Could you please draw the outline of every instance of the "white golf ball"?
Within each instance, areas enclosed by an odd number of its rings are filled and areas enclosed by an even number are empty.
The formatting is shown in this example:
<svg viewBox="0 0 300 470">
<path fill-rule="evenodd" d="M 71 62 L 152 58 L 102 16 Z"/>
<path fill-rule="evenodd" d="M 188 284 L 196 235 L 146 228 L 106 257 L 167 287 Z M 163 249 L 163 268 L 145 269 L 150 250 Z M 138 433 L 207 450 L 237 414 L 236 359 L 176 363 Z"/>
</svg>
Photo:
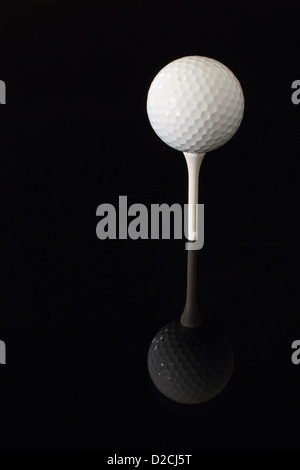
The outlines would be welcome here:
<svg viewBox="0 0 300 470">
<path fill-rule="evenodd" d="M 151 125 L 156 133 L 165 143 L 179 151 L 194 153 L 201 153 L 213 150 L 223 145 L 234 135 L 241 123 L 244 111 L 244 98 L 241 86 L 234 74 L 223 64 L 213 59 L 200 56 L 188 56 L 173 61 L 167 65 L 156 75 L 149 88 L 147 100 L 147 112 Z"/>
</svg>

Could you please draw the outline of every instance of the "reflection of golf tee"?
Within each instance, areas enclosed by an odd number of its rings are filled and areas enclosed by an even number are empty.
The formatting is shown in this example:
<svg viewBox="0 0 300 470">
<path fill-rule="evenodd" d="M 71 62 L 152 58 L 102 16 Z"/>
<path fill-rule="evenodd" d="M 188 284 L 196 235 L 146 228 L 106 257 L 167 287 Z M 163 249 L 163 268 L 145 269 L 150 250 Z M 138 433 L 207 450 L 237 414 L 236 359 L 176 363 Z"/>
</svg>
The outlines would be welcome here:
<svg viewBox="0 0 300 470">
<path fill-rule="evenodd" d="M 188 177 L 189 181 L 188 186 L 188 237 L 187 237 L 189 241 L 194 241 L 198 239 L 198 219 L 197 215 L 198 193 L 199 175 L 201 164 L 206 153 L 193 153 L 183 152 L 185 157 L 188 169 Z"/>
<path fill-rule="evenodd" d="M 199 312 L 197 302 L 197 249 L 199 248 L 197 245 L 197 241 L 199 237 L 198 202 L 199 172 L 205 153 L 193 153 L 183 152 L 185 157 L 188 169 L 188 240 L 190 241 L 189 246 L 187 268 L 187 288 L 185 309 L 181 317 L 181 325 L 188 327 L 197 327 L 203 322 Z"/>
<path fill-rule="evenodd" d="M 202 325 L 202 318 L 198 310 L 197 295 L 197 250 L 188 250 L 187 273 L 187 285 L 186 302 L 184 310 L 180 320 L 182 325 L 188 327 L 196 327 Z"/>
</svg>

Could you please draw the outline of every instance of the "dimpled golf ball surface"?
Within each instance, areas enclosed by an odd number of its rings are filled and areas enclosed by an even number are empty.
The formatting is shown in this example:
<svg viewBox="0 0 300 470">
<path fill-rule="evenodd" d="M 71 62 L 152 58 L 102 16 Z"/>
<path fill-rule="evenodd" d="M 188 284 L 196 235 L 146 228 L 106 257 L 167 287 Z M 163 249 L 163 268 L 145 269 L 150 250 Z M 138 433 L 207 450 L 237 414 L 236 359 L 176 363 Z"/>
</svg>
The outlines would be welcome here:
<svg viewBox="0 0 300 470">
<path fill-rule="evenodd" d="M 151 343 L 148 353 L 148 368 L 151 379 L 159 391 L 171 400 L 184 404 L 197 404 L 208 401 L 218 395 L 226 386 L 231 376 L 233 369 L 233 355 L 231 347 L 227 339 L 220 331 L 203 326 L 193 328 L 183 327 L 179 321 L 173 321 L 160 330 Z"/>
<path fill-rule="evenodd" d="M 176 60 L 165 66 L 156 76 L 150 86 L 147 99 L 147 111 L 150 122 L 157 135 L 168 145 L 180 151 L 192 153 L 201 153 L 211 151 L 225 144 L 235 133 L 240 125 L 244 110 L 244 98 L 241 86 L 234 74 L 223 64 L 213 59 L 199 56 L 188 56 Z"/>
</svg>

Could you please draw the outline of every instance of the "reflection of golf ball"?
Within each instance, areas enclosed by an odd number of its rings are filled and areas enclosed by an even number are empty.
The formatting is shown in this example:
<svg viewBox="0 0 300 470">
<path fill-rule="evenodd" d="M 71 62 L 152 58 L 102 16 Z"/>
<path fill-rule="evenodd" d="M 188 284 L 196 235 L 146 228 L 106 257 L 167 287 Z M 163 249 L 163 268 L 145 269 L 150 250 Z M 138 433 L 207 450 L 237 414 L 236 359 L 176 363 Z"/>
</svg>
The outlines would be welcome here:
<svg viewBox="0 0 300 470">
<path fill-rule="evenodd" d="M 158 73 L 151 84 L 148 94 L 147 103 L 147 111 L 150 122 L 157 135 L 168 145 L 178 150 L 193 153 L 201 153 L 210 151 L 223 145 L 235 134 L 242 120 L 244 108 L 244 96 L 239 82 L 231 71 L 223 64 L 213 59 L 199 56 L 188 56 L 176 60 L 168 64 Z"/>
<path fill-rule="evenodd" d="M 154 338 L 149 348 L 148 355 L 148 368 L 151 379 L 160 392 L 169 398 L 177 402 L 187 404 L 195 404 L 204 402 L 213 398 L 223 390 L 230 379 L 233 369 L 233 355 L 231 347 L 227 340 L 220 331 L 204 326 L 193 328 L 184 327 L 179 321 L 173 321 L 160 330 Z"/>
</svg>

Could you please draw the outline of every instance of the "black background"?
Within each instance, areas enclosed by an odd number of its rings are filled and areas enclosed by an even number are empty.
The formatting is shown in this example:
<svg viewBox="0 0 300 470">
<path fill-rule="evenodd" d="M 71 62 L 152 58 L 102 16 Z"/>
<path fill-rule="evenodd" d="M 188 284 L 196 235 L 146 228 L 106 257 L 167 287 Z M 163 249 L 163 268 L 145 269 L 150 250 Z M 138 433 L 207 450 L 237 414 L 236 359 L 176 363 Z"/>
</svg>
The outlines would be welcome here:
<svg viewBox="0 0 300 470">
<path fill-rule="evenodd" d="M 291 342 L 300 338 L 299 303 L 299 127 L 300 108 L 291 103 L 291 82 L 300 78 L 299 2 L 234 2 L 41 0 L 27 1 L 0 1 L 0 79 L 7 83 L 7 105 L 1 107 L 0 147 L 1 235 L 1 299 L 0 338 L 7 343 L 7 366 L 1 368 L 0 400 L 1 406 L 0 448 L 7 449 L 199 450 L 206 449 L 299 449 L 299 418 L 300 368 L 291 363 Z M 187 173 L 184 157 L 161 142 L 149 125 L 145 108 L 147 90 L 156 73 L 171 60 L 193 54 L 208 56 L 225 63 L 239 78 L 245 94 L 245 116 L 237 135 L 223 147 L 205 157 L 200 176 L 200 202 L 205 204 L 205 246 L 199 253 L 199 303 L 201 311 L 227 332 L 235 352 L 235 371 L 228 390 L 212 403 L 195 409 L 173 406 L 154 392 L 148 379 L 146 360 L 150 340 L 163 325 L 181 315 L 185 303 L 186 255 L 184 240 L 99 240 L 95 235 L 97 206 L 105 202 L 118 206 L 119 195 L 127 195 L 129 203 L 187 203 Z"/>
</svg>

